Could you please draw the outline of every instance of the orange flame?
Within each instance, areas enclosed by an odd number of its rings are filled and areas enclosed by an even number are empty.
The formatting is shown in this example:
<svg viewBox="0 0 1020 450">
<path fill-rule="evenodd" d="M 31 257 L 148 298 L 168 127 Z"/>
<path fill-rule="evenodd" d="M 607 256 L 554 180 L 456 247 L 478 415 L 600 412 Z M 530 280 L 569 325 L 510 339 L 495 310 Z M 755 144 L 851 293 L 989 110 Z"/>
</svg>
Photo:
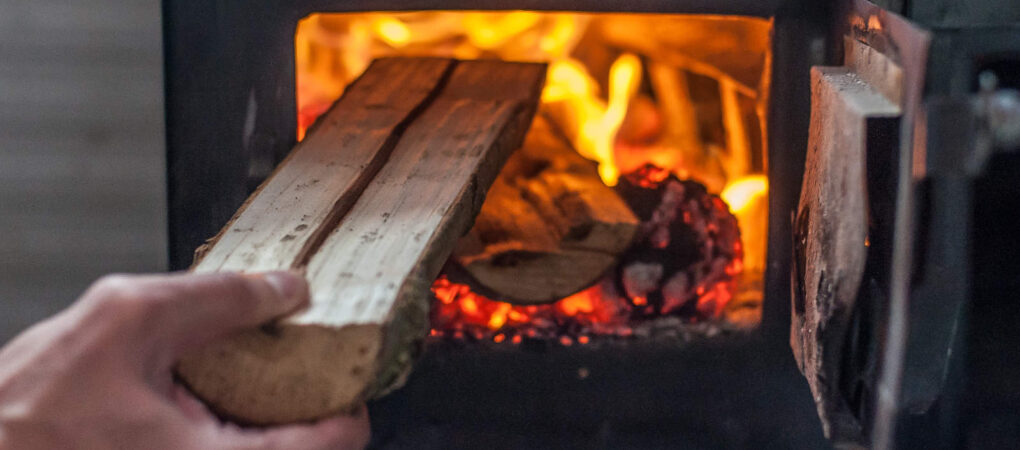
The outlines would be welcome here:
<svg viewBox="0 0 1020 450">
<path fill-rule="evenodd" d="M 720 196 L 729 206 L 730 210 L 736 217 L 743 234 L 745 244 L 744 251 L 744 260 L 748 262 L 748 271 L 761 274 L 764 270 L 767 237 L 764 225 L 767 221 L 767 207 L 768 179 L 762 175 L 752 175 L 735 180 L 725 187 Z"/>
<path fill-rule="evenodd" d="M 745 210 L 751 205 L 754 200 L 766 194 L 768 190 L 768 185 L 767 178 L 762 175 L 755 175 L 742 178 L 728 184 L 719 196 L 729 205 L 730 210 L 735 214 Z"/>
<path fill-rule="evenodd" d="M 614 144 L 617 132 L 624 121 L 628 107 L 640 83 L 641 63 L 639 57 L 626 53 L 616 59 L 610 68 L 608 103 L 599 99 L 597 85 L 581 63 L 572 59 L 556 61 L 550 67 L 542 100 L 553 108 L 558 108 L 565 119 L 560 124 L 581 155 L 598 162 L 600 175 L 606 184 L 612 186 L 616 184 L 619 174 L 614 158 Z"/>
</svg>

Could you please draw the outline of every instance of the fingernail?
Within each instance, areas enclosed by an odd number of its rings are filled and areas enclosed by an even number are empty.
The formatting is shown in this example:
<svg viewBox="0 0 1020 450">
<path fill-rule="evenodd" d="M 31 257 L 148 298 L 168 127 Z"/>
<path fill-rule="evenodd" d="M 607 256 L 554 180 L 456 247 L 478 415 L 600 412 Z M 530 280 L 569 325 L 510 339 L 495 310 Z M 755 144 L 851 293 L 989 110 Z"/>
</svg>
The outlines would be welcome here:
<svg viewBox="0 0 1020 450">
<path fill-rule="evenodd" d="M 302 287 L 302 285 L 305 281 L 298 275 L 293 273 L 282 271 L 270 272 L 264 274 L 264 278 L 282 299 L 294 299 L 298 294 Z"/>
</svg>

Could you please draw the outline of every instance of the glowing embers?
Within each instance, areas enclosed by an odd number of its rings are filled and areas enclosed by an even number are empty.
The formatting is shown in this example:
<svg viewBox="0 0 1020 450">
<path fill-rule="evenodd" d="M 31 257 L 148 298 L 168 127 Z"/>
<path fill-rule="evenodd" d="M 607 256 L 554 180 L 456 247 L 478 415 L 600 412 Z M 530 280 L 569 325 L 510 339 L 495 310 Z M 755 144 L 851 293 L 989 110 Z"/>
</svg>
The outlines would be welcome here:
<svg viewBox="0 0 1020 450">
<path fill-rule="evenodd" d="M 742 303 L 731 305 L 743 270 L 742 249 L 737 221 L 720 198 L 707 192 L 704 186 L 692 181 L 678 179 L 667 171 L 649 166 L 622 178 L 617 189 L 642 221 L 639 237 L 621 257 L 619 264 L 594 286 L 551 304 L 524 306 L 495 301 L 473 292 L 468 285 L 453 282 L 444 274 L 431 287 L 436 299 L 432 311 L 432 336 L 517 343 L 524 339 L 554 340 L 564 345 L 588 343 L 593 336 L 628 336 L 647 333 L 652 323 L 662 318 L 674 318 L 674 324 L 709 322 L 736 327 L 757 324 L 739 317 L 749 305 Z"/>
<path fill-rule="evenodd" d="M 737 221 L 719 197 L 708 193 L 704 186 L 694 181 L 680 179 L 652 166 L 647 166 L 621 179 L 617 191 L 642 221 L 637 241 L 621 256 L 616 273 L 617 286 L 633 304 L 651 309 L 658 315 L 680 314 L 687 317 L 706 318 L 718 317 L 733 295 L 737 275 L 743 271 L 742 245 Z"/>
<path fill-rule="evenodd" d="M 431 312 L 432 336 L 439 336 L 499 342 L 520 343 L 522 338 L 542 339 L 575 338 L 593 335 L 608 335 L 627 336 L 632 333 L 628 323 L 633 309 L 626 300 L 616 295 L 610 281 L 606 280 L 586 290 L 552 304 L 521 306 L 492 300 L 472 292 L 468 285 L 451 282 L 444 274 L 433 284 L 432 291 L 436 298 Z"/>
</svg>

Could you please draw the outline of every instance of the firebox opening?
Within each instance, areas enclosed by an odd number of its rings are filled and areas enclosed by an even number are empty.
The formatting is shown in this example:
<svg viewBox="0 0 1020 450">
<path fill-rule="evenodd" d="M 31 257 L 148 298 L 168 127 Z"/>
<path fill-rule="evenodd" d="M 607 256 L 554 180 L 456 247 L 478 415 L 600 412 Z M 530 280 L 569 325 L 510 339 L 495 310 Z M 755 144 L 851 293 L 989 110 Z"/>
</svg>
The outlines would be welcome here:
<svg viewBox="0 0 1020 450">
<path fill-rule="evenodd" d="M 301 20 L 295 35 L 298 138 L 377 57 L 422 56 L 547 62 L 549 66 L 541 107 L 526 142 L 557 142 L 569 150 L 566 161 L 579 155 L 590 161 L 591 169 L 570 172 L 570 182 L 545 173 L 564 159 L 536 157 L 542 162 L 526 164 L 528 175 L 509 174 L 516 154 L 500 176 L 511 193 L 521 191 L 515 202 L 534 202 L 533 182 L 542 171 L 542 192 L 564 190 L 580 177 L 595 180 L 605 195 L 620 198 L 636 217 L 635 238 L 607 267 L 581 289 L 562 293 L 555 302 L 503 302 L 514 297 L 463 273 L 463 261 L 454 257 L 433 285 L 432 337 L 515 344 L 540 338 L 566 345 L 587 344 L 605 336 L 693 335 L 713 335 L 721 331 L 754 329 L 761 320 L 766 255 L 768 191 L 766 145 L 771 57 L 771 20 L 737 16 L 557 13 L 523 11 L 479 12 L 432 11 L 428 12 L 316 13 Z M 526 234 L 553 244 L 504 240 L 490 267 L 509 270 L 564 251 L 564 243 L 590 233 L 593 225 Z M 486 203 L 494 202 L 495 185 Z"/>
</svg>

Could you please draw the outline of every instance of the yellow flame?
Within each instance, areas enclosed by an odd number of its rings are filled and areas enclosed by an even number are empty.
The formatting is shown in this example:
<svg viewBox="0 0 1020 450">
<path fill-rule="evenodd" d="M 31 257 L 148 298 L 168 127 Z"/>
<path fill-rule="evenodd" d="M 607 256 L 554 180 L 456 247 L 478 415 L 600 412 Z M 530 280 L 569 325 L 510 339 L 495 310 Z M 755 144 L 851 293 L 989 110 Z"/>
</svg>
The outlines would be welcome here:
<svg viewBox="0 0 1020 450">
<path fill-rule="evenodd" d="M 565 15 L 561 15 L 556 17 L 555 23 L 551 32 L 541 38 L 540 43 L 540 47 L 542 51 L 552 55 L 563 55 L 568 50 L 568 46 L 576 32 L 577 27 L 577 23 L 571 16 Z"/>
<path fill-rule="evenodd" d="M 609 104 L 601 125 L 602 135 L 597 149 L 600 175 L 605 182 L 611 186 L 616 184 L 619 173 L 613 159 L 614 142 L 617 132 L 625 119 L 628 107 L 640 84 L 641 64 L 640 60 L 637 56 L 628 53 L 621 56 L 612 64 L 610 71 Z"/>
<path fill-rule="evenodd" d="M 583 66 L 575 60 L 569 60 L 554 61 L 549 67 L 547 74 L 547 82 L 542 94 L 542 101 L 547 103 L 568 100 L 576 101 L 594 95 L 595 85 L 593 80 L 591 80 Z"/>
<path fill-rule="evenodd" d="M 392 17 L 381 17 L 374 22 L 373 29 L 377 36 L 391 46 L 395 48 L 399 48 L 408 44 L 411 39 L 411 30 L 401 21 Z"/>
<path fill-rule="evenodd" d="M 572 124 L 576 130 L 567 130 L 568 134 L 575 137 L 575 146 L 580 154 L 599 163 L 599 173 L 606 185 L 615 186 L 620 173 L 614 162 L 614 143 L 616 135 L 626 116 L 629 104 L 640 84 L 641 62 L 637 56 L 627 53 L 617 58 L 611 66 L 609 76 L 608 103 L 599 99 L 597 84 L 581 63 L 572 59 L 556 61 L 550 67 L 542 100 L 546 103 L 562 102 L 572 120 L 563 125 L 569 129 Z"/>
<path fill-rule="evenodd" d="M 464 20 L 467 36 L 471 44 L 483 49 L 492 49 L 502 45 L 513 37 L 531 28 L 541 19 L 541 15 L 534 12 L 518 11 L 498 15 L 482 13 L 467 13 Z"/>
<path fill-rule="evenodd" d="M 755 199 L 766 194 L 768 190 L 768 181 L 766 175 L 752 175 L 735 180 L 727 185 L 720 195 L 723 200 L 729 205 L 731 212 L 736 213 L 741 212 L 750 206 Z"/>
</svg>

